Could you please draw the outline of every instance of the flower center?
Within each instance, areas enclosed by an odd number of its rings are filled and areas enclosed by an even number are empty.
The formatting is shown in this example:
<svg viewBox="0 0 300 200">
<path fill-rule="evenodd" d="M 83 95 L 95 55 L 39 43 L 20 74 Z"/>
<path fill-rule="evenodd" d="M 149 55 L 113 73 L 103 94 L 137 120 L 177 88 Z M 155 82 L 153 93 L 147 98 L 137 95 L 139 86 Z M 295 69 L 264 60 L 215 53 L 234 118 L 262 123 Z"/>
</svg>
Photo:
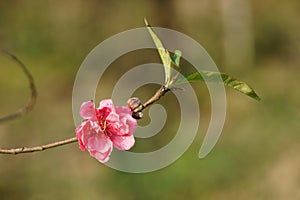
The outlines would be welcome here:
<svg viewBox="0 0 300 200">
<path fill-rule="evenodd" d="M 107 129 L 108 126 L 110 126 L 110 123 L 105 120 L 99 120 L 98 122 L 100 126 L 101 130 L 101 132 L 108 136 L 111 136 L 111 134 Z"/>
<path fill-rule="evenodd" d="M 100 123 L 101 130 L 104 132 L 105 132 L 107 124 L 107 122 L 106 121 L 102 121 L 104 122 Z"/>
</svg>

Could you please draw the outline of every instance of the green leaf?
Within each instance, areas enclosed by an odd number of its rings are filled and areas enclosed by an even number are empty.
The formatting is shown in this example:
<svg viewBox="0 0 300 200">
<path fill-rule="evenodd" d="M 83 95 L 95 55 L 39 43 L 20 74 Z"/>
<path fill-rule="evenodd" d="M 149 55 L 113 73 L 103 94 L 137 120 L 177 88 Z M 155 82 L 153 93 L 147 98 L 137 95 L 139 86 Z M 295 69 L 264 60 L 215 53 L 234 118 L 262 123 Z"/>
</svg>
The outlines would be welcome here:
<svg viewBox="0 0 300 200">
<path fill-rule="evenodd" d="M 179 72 L 180 68 L 179 70 L 180 66 L 180 61 L 181 55 L 182 55 L 180 50 L 176 50 L 174 53 L 170 52 L 169 52 L 171 56 L 172 63 L 171 68 L 171 74 L 172 78 L 170 82 L 169 86 L 172 86 L 177 77 L 178 77 L 179 73 L 180 72 L 175 73 L 177 74 L 173 76 L 173 68 L 176 67 Z"/>
<path fill-rule="evenodd" d="M 246 83 L 242 81 L 232 77 L 226 74 L 217 72 L 207 71 L 200 71 L 202 72 L 197 72 L 190 74 L 186 76 L 182 76 L 178 78 L 174 85 L 178 85 L 189 82 L 201 81 L 216 82 L 220 82 L 219 76 L 221 78 L 224 85 L 234 89 L 246 95 L 259 101 L 261 100 L 252 87 L 251 87 Z"/>
<path fill-rule="evenodd" d="M 180 64 L 180 59 L 182 54 L 180 50 L 177 50 L 173 53 L 175 54 L 171 56 L 172 61 L 178 68 Z"/>
<path fill-rule="evenodd" d="M 170 83 L 171 79 L 171 65 L 172 61 L 169 52 L 164 48 L 162 43 L 158 37 L 154 32 L 146 19 L 144 19 L 146 25 L 148 30 L 149 31 L 152 38 L 154 42 L 159 54 L 163 64 L 165 72 L 165 86 L 168 87 Z"/>
</svg>

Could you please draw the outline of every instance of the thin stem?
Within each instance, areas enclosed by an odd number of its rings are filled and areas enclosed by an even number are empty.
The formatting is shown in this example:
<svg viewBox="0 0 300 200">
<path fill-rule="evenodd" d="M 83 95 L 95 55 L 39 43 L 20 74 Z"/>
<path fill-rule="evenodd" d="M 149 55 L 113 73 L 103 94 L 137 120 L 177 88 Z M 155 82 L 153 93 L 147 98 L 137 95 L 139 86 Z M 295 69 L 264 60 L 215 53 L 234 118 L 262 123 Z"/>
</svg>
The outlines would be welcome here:
<svg viewBox="0 0 300 200">
<path fill-rule="evenodd" d="M 169 91 L 170 91 L 170 89 L 165 87 L 164 85 L 160 87 L 153 96 L 140 107 L 140 109 L 133 111 L 136 113 L 140 112 L 146 108 L 147 107 L 151 105 L 157 101 Z"/>
<path fill-rule="evenodd" d="M 76 142 L 78 138 L 74 137 L 72 138 L 71 138 L 43 145 L 33 147 L 29 147 L 9 148 L 0 148 L 0 154 L 14 154 L 29 153 L 38 151 L 42 151 L 48 149 L 53 148 L 64 145 Z M 166 86 L 161 86 L 159 90 L 147 101 L 144 103 L 140 110 L 139 110 L 136 112 L 140 112 L 144 109 L 157 101 L 169 91 L 170 91 L 170 89 L 165 87 Z"/>
<path fill-rule="evenodd" d="M 37 93 L 33 78 L 31 74 L 22 62 L 19 60 L 12 54 L 0 49 L 0 53 L 1 53 L 7 56 L 19 65 L 25 74 L 29 81 L 31 92 L 31 97 L 27 105 L 24 107 L 13 113 L 0 118 L 0 122 L 2 122 L 10 120 L 21 116 L 25 114 L 31 110 L 34 106 L 36 101 Z M 0 154 L 14 154 L 29 153 L 38 151 L 42 151 L 48 149 L 76 142 L 78 138 L 74 137 L 72 138 L 71 138 L 51 143 L 38 146 L 30 147 L 7 148 L 0 148 Z M 143 104 L 142 105 L 139 110 L 135 111 L 136 112 L 140 112 L 147 107 L 151 105 L 157 101 L 169 91 L 170 91 L 170 89 L 163 85 L 157 91 L 150 99 Z"/>
<path fill-rule="evenodd" d="M 61 141 L 57 141 L 52 143 L 47 144 L 33 147 L 23 147 L 10 149 L 0 148 L 0 153 L 5 154 L 12 154 L 29 153 L 39 151 L 41 151 L 52 148 L 68 144 L 73 143 L 77 141 L 77 138 L 75 137 L 67 139 Z"/>
<path fill-rule="evenodd" d="M 165 93 L 166 93 L 171 89 L 166 88 L 165 86 L 161 86 L 161 87 L 148 101 L 143 104 L 143 108 L 142 110 L 152 104 L 159 100 L 161 97 L 165 95 Z"/>
</svg>

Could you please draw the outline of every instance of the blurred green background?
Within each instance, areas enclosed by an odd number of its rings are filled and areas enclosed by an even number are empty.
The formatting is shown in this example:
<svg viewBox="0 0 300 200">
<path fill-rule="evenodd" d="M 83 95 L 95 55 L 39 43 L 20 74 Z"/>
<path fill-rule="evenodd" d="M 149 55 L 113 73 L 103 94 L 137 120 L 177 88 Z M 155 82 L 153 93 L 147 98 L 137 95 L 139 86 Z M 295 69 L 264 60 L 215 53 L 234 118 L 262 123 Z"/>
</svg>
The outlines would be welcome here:
<svg viewBox="0 0 300 200">
<path fill-rule="evenodd" d="M 207 0 L 121 1 L 66 1 L 13 0 L 15 1 L 0 1 L 0 48 L 13 53 L 24 62 L 34 76 L 38 91 L 38 101 L 33 111 L 22 118 L 0 125 L 0 144 L 1 148 L 38 145 L 75 136 L 71 104 L 73 82 L 77 71 L 84 58 L 97 44 L 115 34 L 132 28 L 143 27 L 143 18 L 147 17 L 152 25 L 174 29 L 190 36 L 204 46 L 216 63 L 220 70 L 245 81 L 251 84 L 263 99 L 259 103 L 235 91 L 227 89 L 227 114 L 226 123 L 221 137 L 214 149 L 205 159 L 199 160 L 197 155 L 210 119 L 210 106 L 209 97 L 204 84 L 194 84 L 193 87 L 199 90 L 199 102 L 201 110 L 201 122 L 197 137 L 185 154 L 173 164 L 161 170 L 146 174 L 132 174 L 116 171 L 101 164 L 84 152 L 80 151 L 77 144 L 71 144 L 42 152 L 17 155 L 0 155 L 0 199 L 119 199 L 267 199 L 300 199 L 300 125 L 299 94 L 300 34 L 300 1 L 296 0 L 281 2 L 273 0 L 260 1 L 256 0 L 229 0 L 211 1 Z M 26 78 L 16 66 L 4 57 L 0 55 L 0 115 L 2 116 L 23 106 L 27 100 L 29 92 Z M 109 96 L 109 90 L 113 87 L 109 80 L 116 81 L 114 76 L 135 62 L 146 63 L 150 60 L 160 60 L 154 52 L 141 56 L 129 57 L 118 64 L 119 68 L 111 67 L 111 73 L 106 80 L 107 87 L 99 89 L 97 96 L 98 100 Z M 168 142 L 173 136 L 161 136 L 147 142 L 138 139 L 135 151 L 156 149 Z M 135 93 L 145 100 L 155 91 L 155 86 L 146 86 L 140 89 Z M 174 110 L 177 106 L 170 103 L 174 96 L 170 94 L 162 99 L 162 103 Z M 168 124 L 165 130 L 172 130 L 177 127 L 176 123 Z M 139 123 L 146 124 L 150 121 L 147 117 Z"/>
</svg>

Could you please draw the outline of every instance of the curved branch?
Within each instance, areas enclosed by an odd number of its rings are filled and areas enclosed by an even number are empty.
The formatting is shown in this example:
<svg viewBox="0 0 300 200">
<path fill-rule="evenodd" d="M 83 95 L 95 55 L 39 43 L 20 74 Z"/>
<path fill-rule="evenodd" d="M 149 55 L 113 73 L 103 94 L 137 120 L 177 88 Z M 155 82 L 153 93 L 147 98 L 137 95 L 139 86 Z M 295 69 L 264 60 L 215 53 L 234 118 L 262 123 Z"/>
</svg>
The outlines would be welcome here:
<svg viewBox="0 0 300 200">
<path fill-rule="evenodd" d="M 0 123 L 6 121 L 17 118 L 22 116 L 31 110 L 32 110 L 35 104 L 37 96 L 37 93 L 33 78 L 31 74 L 22 62 L 19 60 L 13 55 L 5 51 L 0 49 L 0 54 L 2 54 L 8 56 L 8 57 L 19 65 L 25 74 L 29 81 L 30 85 L 31 93 L 31 97 L 27 105 L 24 107 L 20 109 L 15 112 L 0 118 Z M 29 153 L 38 151 L 42 151 L 48 149 L 64 145 L 76 142 L 78 138 L 75 137 L 71 138 L 51 143 L 38 146 L 30 147 L 8 148 L 0 148 L 0 154 L 12 154 Z M 140 112 L 144 109 L 160 99 L 163 96 L 170 90 L 169 88 L 163 85 L 157 91 L 154 95 L 137 110 L 133 111 L 136 113 Z"/>
<path fill-rule="evenodd" d="M 52 148 L 60 146 L 67 144 L 76 142 L 77 140 L 77 138 L 75 137 L 67 139 L 64 140 L 51 143 L 43 145 L 32 147 L 23 147 L 11 149 L 12 148 L 7 149 L 3 148 L 0 148 L 0 153 L 3 154 L 14 154 L 25 153 L 29 153 L 37 151 L 41 151 Z"/>
<path fill-rule="evenodd" d="M 38 151 L 42 151 L 48 149 L 64 145 L 76 142 L 78 138 L 74 137 L 72 138 L 71 138 L 55 142 L 43 145 L 33 147 L 29 147 L 9 148 L 0 148 L 0 154 L 12 154 L 29 153 Z M 135 111 L 136 112 L 140 112 L 147 107 L 151 105 L 155 102 L 157 101 L 169 91 L 170 91 L 170 89 L 165 87 L 166 86 L 162 86 L 157 91 L 147 102 L 143 104 L 141 108 Z"/>
<path fill-rule="evenodd" d="M 20 117 L 32 110 L 36 102 L 37 96 L 37 92 L 33 77 L 29 71 L 26 67 L 17 57 L 10 53 L 4 50 L 0 49 L 0 54 L 4 55 L 10 59 L 18 65 L 22 70 L 26 76 L 29 81 L 29 86 L 31 91 L 31 95 L 29 100 L 27 104 L 23 107 L 14 112 L 0 118 L 0 123 L 2 123 L 6 121 L 12 120 L 16 118 Z"/>
</svg>

